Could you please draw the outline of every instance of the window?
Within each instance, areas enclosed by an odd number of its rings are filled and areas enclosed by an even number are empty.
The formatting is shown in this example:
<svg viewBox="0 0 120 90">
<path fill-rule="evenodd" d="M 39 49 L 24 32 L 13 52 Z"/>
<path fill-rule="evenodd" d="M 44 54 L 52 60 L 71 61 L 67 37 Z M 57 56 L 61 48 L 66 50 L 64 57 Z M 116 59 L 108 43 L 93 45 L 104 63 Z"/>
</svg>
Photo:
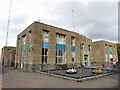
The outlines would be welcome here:
<svg viewBox="0 0 120 90">
<path fill-rule="evenodd" d="M 65 44 L 65 35 L 61 34 L 58 34 L 57 32 L 56 37 L 56 43 L 59 44 Z"/>
<path fill-rule="evenodd" d="M 44 29 L 43 34 L 42 41 L 44 42 L 48 42 L 48 31 L 45 31 Z"/>
<path fill-rule="evenodd" d="M 115 45 L 114 48 L 114 55 L 116 55 Z"/>
<path fill-rule="evenodd" d="M 109 48 L 110 58 L 113 58 L 112 53 L 112 45 L 109 45 Z"/>
<path fill-rule="evenodd" d="M 106 63 L 108 61 L 107 50 L 107 44 L 105 44 L 105 48 L 106 58 Z"/>
<path fill-rule="evenodd" d="M 107 44 L 105 44 L 105 51 L 107 55 Z"/>
<path fill-rule="evenodd" d="M 66 44 L 65 39 L 65 35 L 57 33 L 56 36 L 56 44 L 57 42 L 56 47 L 56 63 L 58 64 L 62 64 L 66 62 L 66 60 L 65 55 L 66 57 L 65 50 L 65 42 Z"/>
<path fill-rule="evenodd" d="M 48 51 L 48 40 L 49 32 L 45 30 L 43 30 L 43 34 L 42 38 L 43 36 L 42 41 L 43 43 L 42 46 L 43 44 L 42 49 L 42 64 L 47 64 Z"/>
<path fill-rule="evenodd" d="M 44 48 L 42 48 L 42 64 L 46 64 L 47 62 L 48 53 L 48 49 Z"/>
<path fill-rule="evenodd" d="M 31 29 L 29 32 L 29 50 L 28 51 L 30 56 L 31 48 L 30 50 L 31 46 Z"/>
<path fill-rule="evenodd" d="M 88 45 L 88 51 L 91 51 L 91 45 Z"/>
<path fill-rule="evenodd" d="M 29 32 L 29 42 L 31 42 L 31 29 Z"/>
<path fill-rule="evenodd" d="M 71 37 L 71 45 L 74 46 L 75 46 L 75 37 Z"/>
<path fill-rule="evenodd" d="M 72 62 L 75 63 L 75 51 L 72 51 Z"/>
<path fill-rule="evenodd" d="M 105 44 L 105 49 L 107 49 L 107 44 Z"/>
<path fill-rule="evenodd" d="M 12 49 L 8 49 L 8 52 L 12 51 L 10 50 Z"/>
<path fill-rule="evenodd" d="M 112 52 L 112 46 L 110 44 L 109 47 L 110 52 Z"/>
<path fill-rule="evenodd" d="M 65 63 L 66 62 L 65 59 L 66 61 L 65 54 L 65 50 L 58 50 L 60 49 L 56 50 L 56 63 L 61 64 L 61 63 Z"/>
<path fill-rule="evenodd" d="M 114 58 L 116 58 L 116 50 L 114 45 Z"/>
<path fill-rule="evenodd" d="M 72 51 L 72 62 L 75 63 L 75 37 L 71 37 L 71 41 Z"/>
<path fill-rule="evenodd" d="M 80 43 L 80 50 L 84 50 L 84 43 Z"/>
<path fill-rule="evenodd" d="M 21 36 L 23 37 L 23 45 L 27 44 L 26 43 L 26 35 Z"/>
</svg>

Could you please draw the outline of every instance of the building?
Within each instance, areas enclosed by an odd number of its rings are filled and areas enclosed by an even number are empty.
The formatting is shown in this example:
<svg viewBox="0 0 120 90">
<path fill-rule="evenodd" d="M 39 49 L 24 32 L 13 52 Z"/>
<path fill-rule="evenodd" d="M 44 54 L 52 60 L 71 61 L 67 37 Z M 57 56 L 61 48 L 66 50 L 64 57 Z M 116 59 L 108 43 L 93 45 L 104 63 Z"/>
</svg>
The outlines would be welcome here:
<svg viewBox="0 0 120 90">
<path fill-rule="evenodd" d="M 95 62 L 99 65 L 100 65 L 104 63 L 109 65 L 109 63 L 110 65 L 112 61 L 118 62 L 118 58 L 116 45 L 112 43 L 106 41 L 100 40 L 102 41 L 97 41 L 92 43 L 92 48 L 93 46 L 92 51 L 92 55 L 94 59 L 95 60 L 91 62 Z"/>
<path fill-rule="evenodd" d="M 9 65 L 10 67 L 14 67 L 15 61 L 16 47 L 14 50 L 13 48 L 10 52 L 10 61 Z"/>
<path fill-rule="evenodd" d="M 65 65 L 68 67 L 72 67 L 73 64 L 76 67 L 80 67 L 80 63 L 83 63 L 84 66 L 88 66 L 90 65 L 91 51 L 92 40 L 87 38 L 84 36 L 77 33 L 60 28 L 49 25 L 39 22 L 37 22 L 35 21 L 22 32 L 17 36 L 17 45 L 16 52 L 15 67 L 27 71 L 31 71 L 34 69 L 42 69 L 49 65 L 49 69 L 52 69 L 57 67 L 55 66 Z"/>
<path fill-rule="evenodd" d="M 117 48 L 118 58 L 119 64 L 120 62 L 120 43 L 116 43 Z"/>
<path fill-rule="evenodd" d="M 1 55 L 2 65 L 9 66 L 15 67 L 14 66 L 15 59 L 16 47 L 4 46 L 2 49 Z"/>
</svg>

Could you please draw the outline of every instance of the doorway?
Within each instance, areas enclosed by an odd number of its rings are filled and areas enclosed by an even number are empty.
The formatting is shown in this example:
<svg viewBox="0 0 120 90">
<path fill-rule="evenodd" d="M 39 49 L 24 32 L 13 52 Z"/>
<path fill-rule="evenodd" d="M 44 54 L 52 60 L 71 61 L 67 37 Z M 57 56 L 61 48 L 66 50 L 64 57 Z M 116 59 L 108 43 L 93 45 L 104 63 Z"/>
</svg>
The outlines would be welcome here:
<svg viewBox="0 0 120 90">
<path fill-rule="evenodd" d="M 87 66 L 88 66 L 88 55 L 84 55 L 84 65 Z"/>
</svg>

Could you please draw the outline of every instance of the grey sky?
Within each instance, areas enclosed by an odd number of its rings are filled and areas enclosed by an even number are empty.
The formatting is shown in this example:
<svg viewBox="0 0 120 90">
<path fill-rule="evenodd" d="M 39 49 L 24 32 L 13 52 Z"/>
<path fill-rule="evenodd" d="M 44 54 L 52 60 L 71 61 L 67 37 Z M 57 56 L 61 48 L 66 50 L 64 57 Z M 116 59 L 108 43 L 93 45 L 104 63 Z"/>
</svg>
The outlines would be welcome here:
<svg viewBox="0 0 120 90">
<path fill-rule="evenodd" d="M 46 2 L 44 2 L 40 0 L 13 0 L 12 7 L 10 28 L 9 29 L 9 34 L 8 45 L 11 46 L 16 46 L 16 41 L 17 35 L 33 22 L 38 20 L 39 18 L 41 22 L 52 25 L 62 28 L 67 29 L 72 31 L 73 30 L 72 23 L 72 9 L 74 9 L 74 16 L 75 20 L 74 24 L 75 32 L 82 34 L 91 39 L 94 41 L 103 39 L 104 40 L 105 40 L 116 43 L 118 39 L 118 2 L 115 0 L 116 1 L 114 2 L 103 2 L 100 0 L 96 2 L 94 1 L 90 2 L 86 2 L 82 0 L 72 0 L 68 2 L 63 1 L 57 2 L 49 2 L 46 0 Z M 7 24 L 9 5 L 9 0 L 1 0 L 0 3 L 0 12 L 1 10 L 2 14 L 0 14 L 0 48 L 2 48 L 5 44 L 6 34 L 7 28 Z M 90 0 L 86 0 L 88 1 Z"/>
</svg>

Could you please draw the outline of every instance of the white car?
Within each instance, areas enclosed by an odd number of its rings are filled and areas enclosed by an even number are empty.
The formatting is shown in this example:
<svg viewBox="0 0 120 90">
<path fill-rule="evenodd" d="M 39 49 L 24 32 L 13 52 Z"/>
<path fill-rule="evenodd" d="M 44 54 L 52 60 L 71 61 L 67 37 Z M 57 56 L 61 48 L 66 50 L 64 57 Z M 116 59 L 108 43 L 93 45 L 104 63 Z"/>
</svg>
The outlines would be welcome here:
<svg viewBox="0 0 120 90">
<path fill-rule="evenodd" d="M 78 72 L 76 70 L 72 68 L 73 69 L 68 69 L 66 72 L 66 73 L 71 74 L 76 74 Z"/>
</svg>

